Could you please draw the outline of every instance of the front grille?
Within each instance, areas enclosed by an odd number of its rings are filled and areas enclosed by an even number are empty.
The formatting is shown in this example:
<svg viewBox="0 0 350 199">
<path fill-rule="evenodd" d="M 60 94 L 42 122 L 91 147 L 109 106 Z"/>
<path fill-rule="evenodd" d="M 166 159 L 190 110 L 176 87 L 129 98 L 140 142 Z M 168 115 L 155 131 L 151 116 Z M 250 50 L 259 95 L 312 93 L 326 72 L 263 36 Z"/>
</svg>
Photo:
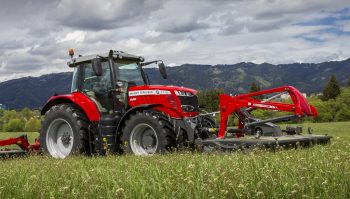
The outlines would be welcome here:
<svg viewBox="0 0 350 199">
<path fill-rule="evenodd" d="M 178 96 L 181 103 L 182 110 L 185 112 L 199 112 L 198 100 L 197 96 L 193 95 L 194 96 Z"/>
</svg>

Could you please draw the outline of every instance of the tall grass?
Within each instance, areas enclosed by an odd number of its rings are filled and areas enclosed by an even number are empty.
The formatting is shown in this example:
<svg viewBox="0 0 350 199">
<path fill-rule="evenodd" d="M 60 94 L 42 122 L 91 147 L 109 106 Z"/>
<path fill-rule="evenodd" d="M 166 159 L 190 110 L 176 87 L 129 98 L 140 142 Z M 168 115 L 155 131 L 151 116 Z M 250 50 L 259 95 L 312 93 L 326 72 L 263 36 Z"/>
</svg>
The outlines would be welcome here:
<svg viewBox="0 0 350 199">
<path fill-rule="evenodd" d="M 299 149 L 277 151 L 277 152 L 258 150 L 246 152 L 203 154 L 188 152 L 147 157 L 141 157 L 125 155 L 119 156 L 95 157 L 74 157 L 63 160 L 54 159 L 43 156 L 33 156 L 16 159 L 10 159 L 2 160 L 0 167 L 0 198 L 350 198 L 350 143 L 349 130 L 342 130 L 348 124 L 330 123 L 325 125 L 335 136 L 330 145 Z M 315 131 L 319 124 L 315 124 Z"/>
</svg>

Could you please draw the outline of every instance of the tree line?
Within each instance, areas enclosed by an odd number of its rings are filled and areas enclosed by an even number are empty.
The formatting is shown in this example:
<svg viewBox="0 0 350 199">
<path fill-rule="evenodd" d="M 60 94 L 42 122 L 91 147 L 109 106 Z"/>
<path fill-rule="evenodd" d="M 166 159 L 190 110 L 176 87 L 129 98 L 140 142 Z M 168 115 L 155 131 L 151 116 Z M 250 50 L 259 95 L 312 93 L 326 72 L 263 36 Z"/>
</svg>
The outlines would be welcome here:
<svg viewBox="0 0 350 199">
<path fill-rule="evenodd" d="M 37 110 L 31 110 L 27 108 L 23 109 L 19 111 L 13 110 L 6 110 L 0 109 L 0 132 L 37 132 L 40 128 L 40 112 Z"/>
</svg>

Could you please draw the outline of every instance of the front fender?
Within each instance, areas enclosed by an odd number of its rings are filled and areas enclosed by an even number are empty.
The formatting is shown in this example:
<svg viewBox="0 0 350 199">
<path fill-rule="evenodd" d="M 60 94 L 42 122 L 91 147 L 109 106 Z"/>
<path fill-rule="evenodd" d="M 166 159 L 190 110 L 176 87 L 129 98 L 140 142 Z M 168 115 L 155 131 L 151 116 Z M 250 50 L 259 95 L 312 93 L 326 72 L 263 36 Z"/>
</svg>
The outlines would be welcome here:
<svg viewBox="0 0 350 199">
<path fill-rule="evenodd" d="M 131 108 L 126 112 L 125 113 L 122 117 L 119 123 L 117 128 L 117 132 L 121 132 L 123 126 L 127 118 L 133 113 L 139 110 L 149 109 L 152 108 L 162 106 L 161 104 L 145 104 L 137 106 Z M 122 132 L 123 133 L 121 138 L 122 140 L 126 140 L 128 139 L 128 135 L 127 135 Z"/>
<path fill-rule="evenodd" d="M 176 109 L 171 110 L 165 107 L 161 104 L 143 104 L 145 105 L 141 105 L 133 107 L 126 112 L 121 119 L 119 123 L 117 128 L 117 132 L 121 132 L 122 133 L 121 138 L 121 140 L 125 141 L 129 139 L 129 134 L 122 132 L 122 128 L 127 118 L 133 113 L 139 110 L 151 109 L 162 112 L 162 113 L 167 114 L 171 111 L 174 113 L 172 114 L 177 113 L 174 118 L 170 115 L 174 120 L 176 125 L 176 126 L 186 131 L 189 141 L 192 142 L 194 141 L 194 135 L 195 131 L 188 122 L 185 121 L 185 118 L 181 117 L 180 113 L 177 112 Z"/>
</svg>

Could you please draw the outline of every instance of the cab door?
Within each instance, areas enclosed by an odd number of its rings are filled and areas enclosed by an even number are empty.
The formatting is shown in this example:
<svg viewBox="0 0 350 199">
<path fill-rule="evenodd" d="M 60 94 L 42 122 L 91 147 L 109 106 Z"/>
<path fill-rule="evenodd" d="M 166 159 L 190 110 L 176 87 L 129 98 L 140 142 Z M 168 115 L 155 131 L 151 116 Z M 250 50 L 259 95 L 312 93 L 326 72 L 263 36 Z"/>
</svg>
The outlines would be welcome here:
<svg viewBox="0 0 350 199">
<path fill-rule="evenodd" d="M 112 113 L 113 111 L 113 103 L 110 92 L 112 88 L 111 78 L 111 74 L 108 63 L 103 61 L 102 66 L 103 72 L 101 76 L 96 76 L 92 68 L 92 67 L 91 63 L 85 63 L 81 65 L 81 73 L 83 77 L 82 80 L 82 90 L 90 99 L 94 101 L 98 108 L 100 112 L 105 113 Z"/>
</svg>

